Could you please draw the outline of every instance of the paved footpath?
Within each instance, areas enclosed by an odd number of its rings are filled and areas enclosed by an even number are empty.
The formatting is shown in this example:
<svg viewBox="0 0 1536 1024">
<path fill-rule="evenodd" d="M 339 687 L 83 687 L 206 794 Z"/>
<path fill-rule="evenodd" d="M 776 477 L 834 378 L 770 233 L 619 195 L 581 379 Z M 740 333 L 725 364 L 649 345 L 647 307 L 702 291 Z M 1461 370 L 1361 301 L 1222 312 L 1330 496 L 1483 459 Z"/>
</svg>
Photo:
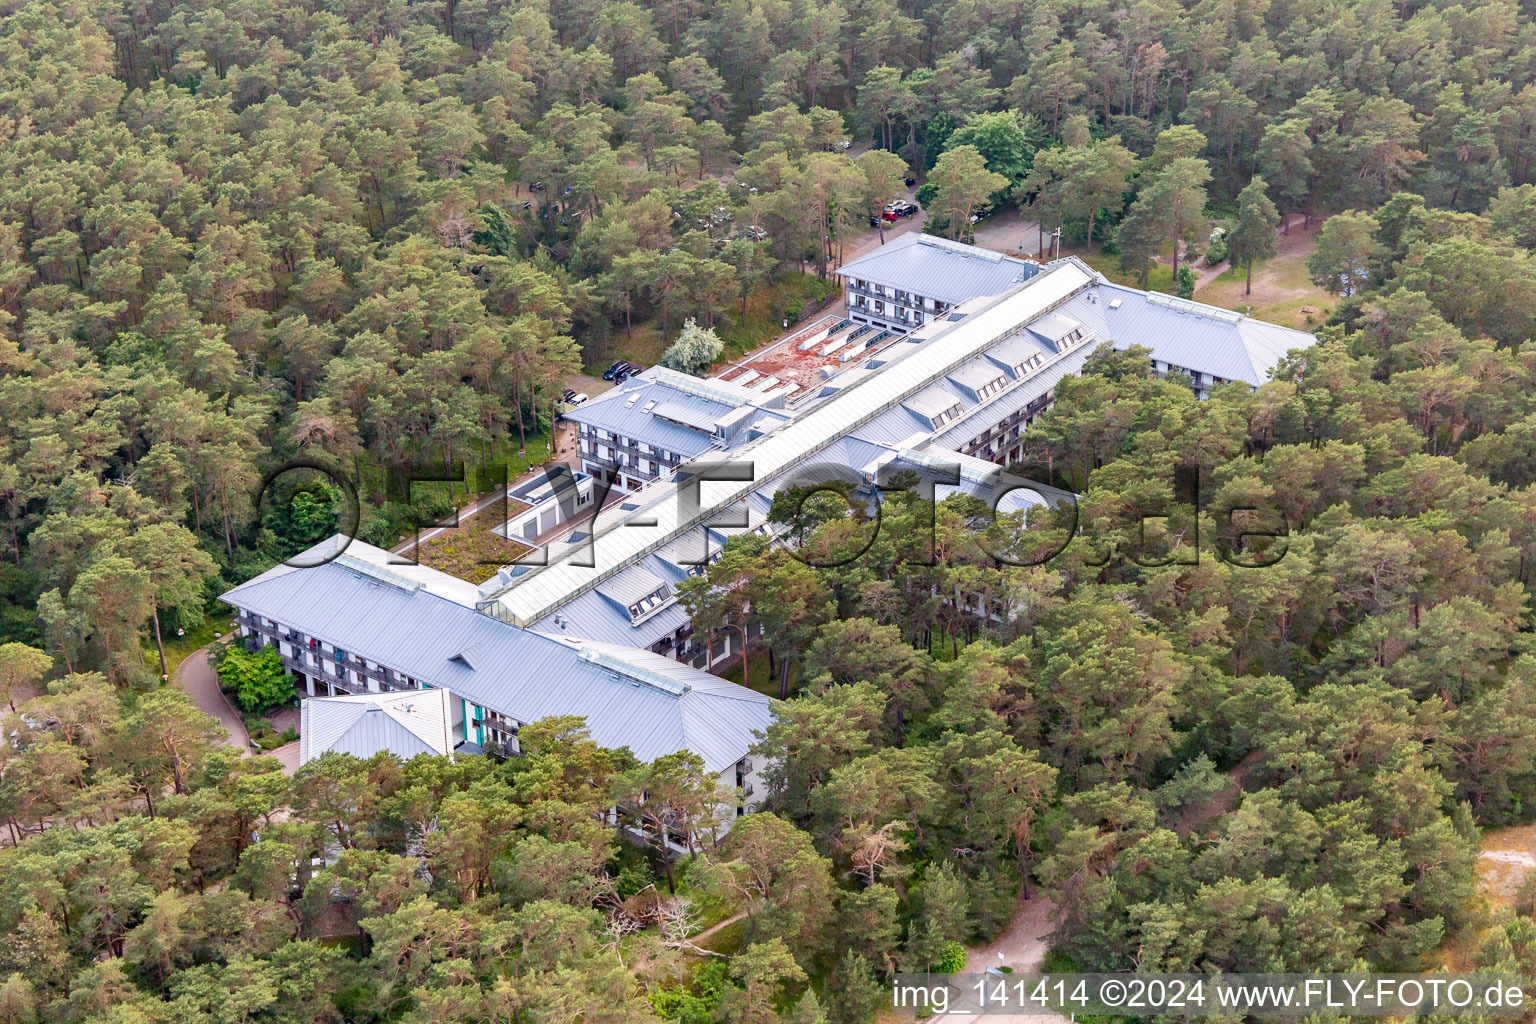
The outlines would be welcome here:
<svg viewBox="0 0 1536 1024">
<path fill-rule="evenodd" d="M 219 688 L 217 674 L 208 659 L 209 649 L 205 646 L 187 657 L 176 670 L 176 679 L 201 710 L 220 721 L 229 732 L 228 743 L 240 749 L 243 756 L 251 756 L 249 735 L 238 713 Z"/>
</svg>

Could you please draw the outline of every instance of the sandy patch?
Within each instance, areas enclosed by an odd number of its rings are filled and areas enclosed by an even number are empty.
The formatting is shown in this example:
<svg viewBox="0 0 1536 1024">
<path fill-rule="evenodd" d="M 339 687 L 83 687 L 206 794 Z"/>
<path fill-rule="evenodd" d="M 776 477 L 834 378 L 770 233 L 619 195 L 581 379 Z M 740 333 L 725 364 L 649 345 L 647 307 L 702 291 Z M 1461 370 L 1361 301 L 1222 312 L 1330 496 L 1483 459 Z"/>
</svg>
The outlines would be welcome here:
<svg viewBox="0 0 1536 1024">
<path fill-rule="evenodd" d="M 1476 866 L 1478 890 L 1488 899 L 1491 906 L 1507 906 L 1513 901 L 1521 885 L 1536 867 L 1536 824 L 1490 831 L 1483 836 L 1483 849 L 1479 855 Z"/>
</svg>

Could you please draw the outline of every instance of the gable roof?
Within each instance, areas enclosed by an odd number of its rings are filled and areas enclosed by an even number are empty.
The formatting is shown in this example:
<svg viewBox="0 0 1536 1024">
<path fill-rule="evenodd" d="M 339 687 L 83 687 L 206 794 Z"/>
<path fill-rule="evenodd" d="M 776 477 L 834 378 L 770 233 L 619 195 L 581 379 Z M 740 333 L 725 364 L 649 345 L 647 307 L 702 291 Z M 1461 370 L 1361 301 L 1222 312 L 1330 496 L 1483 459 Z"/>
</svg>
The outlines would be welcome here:
<svg viewBox="0 0 1536 1024">
<path fill-rule="evenodd" d="M 977 297 L 999 294 L 1039 273 L 1042 269 L 1038 264 L 912 230 L 843 265 L 836 272 L 845 279 L 862 279 L 919 295 L 938 298 L 951 304 Z"/>
<path fill-rule="evenodd" d="M 306 699 L 301 706 L 300 765 L 330 750 L 365 758 L 387 749 L 406 760 L 418 754 L 446 754 L 452 751 L 450 691 L 438 689 Z"/>
<path fill-rule="evenodd" d="M 1311 334 L 1247 317 L 1237 312 L 1156 292 L 1144 292 L 1131 287 L 1101 282 L 1098 287 L 1065 303 L 1059 311 L 1062 316 L 1078 320 L 1101 341 L 1109 339 L 1118 350 L 1138 345 L 1148 348 L 1157 361 L 1231 380 L 1243 381 L 1255 387 L 1270 379 L 1273 369 L 1290 350 L 1312 347 L 1316 340 Z"/>
</svg>

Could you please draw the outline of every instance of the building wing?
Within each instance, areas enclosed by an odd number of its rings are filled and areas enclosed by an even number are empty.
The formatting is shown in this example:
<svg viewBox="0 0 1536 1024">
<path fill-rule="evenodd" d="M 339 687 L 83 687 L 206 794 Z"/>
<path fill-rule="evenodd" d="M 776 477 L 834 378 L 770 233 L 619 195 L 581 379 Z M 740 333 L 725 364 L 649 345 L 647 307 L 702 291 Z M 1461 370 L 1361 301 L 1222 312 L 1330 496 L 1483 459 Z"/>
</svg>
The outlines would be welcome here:
<svg viewBox="0 0 1536 1024">
<path fill-rule="evenodd" d="M 300 626 L 310 636 L 377 663 L 524 725 L 554 715 L 583 716 L 594 740 L 605 747 L 627 746 L 643 761 L 683 749 L 695 749 L 716 774 L 743 757 L 770 720 L 772 699 L 659 655 L 633 651 L 626 657 L 642 658 L 647 672 L 625 673 L 580 656 L 585 640 L 553 637 L 511 625 L 440 596 L 427 589 L 395 586 L 332 560 L 320 566 L 261 576 L 224 594 L 221 599 L 251 615 Z M 707 736 L 701 731 L 707 722 L 716 722 L 727 732 Z M 670 688 L 653 685 L 658 677 L 670 680 Z M 473 666 L 459 655 L 473 650 Z"/>
<path fill-rule="evenodd" d="M 953 304 L 977 297 L 997 295 L 1037 275 L 1042 269 L 1039 264 L 912 230 L 839 267 L 837 273 L 847 281 L 863 280 L 891 289 L 940 299 Z"/>
</svg>

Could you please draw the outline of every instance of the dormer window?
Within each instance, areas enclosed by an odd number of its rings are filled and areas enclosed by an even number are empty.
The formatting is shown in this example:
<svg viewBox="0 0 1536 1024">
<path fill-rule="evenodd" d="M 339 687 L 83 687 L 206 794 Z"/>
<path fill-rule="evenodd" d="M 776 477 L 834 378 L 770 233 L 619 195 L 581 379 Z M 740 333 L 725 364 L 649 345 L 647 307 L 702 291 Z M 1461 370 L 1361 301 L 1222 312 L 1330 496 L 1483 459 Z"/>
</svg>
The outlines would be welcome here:
<svg viewBox="0 0 1536 1024">
<path fill-rule="evenodd" d="M 640 620 L 656 609 L 667 600 L 668 595 L 665 587 L 661 587 L 636 601 L 628 606 L 629 615 L 632 622 Z"/>
</svg>

